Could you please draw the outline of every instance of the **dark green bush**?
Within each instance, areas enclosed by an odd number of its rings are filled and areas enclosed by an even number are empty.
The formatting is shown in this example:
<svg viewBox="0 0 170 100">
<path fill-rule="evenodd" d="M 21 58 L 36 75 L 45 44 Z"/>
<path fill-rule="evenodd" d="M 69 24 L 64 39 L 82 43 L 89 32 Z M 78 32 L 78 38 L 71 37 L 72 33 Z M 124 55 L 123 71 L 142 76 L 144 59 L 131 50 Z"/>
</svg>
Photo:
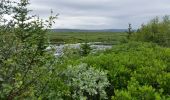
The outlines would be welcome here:
<svg viewBox="0 0 170 100">
<path fill-rule="evenodd" d="M 116 90 L 116 94 L 115 92 L 116 95 L 111 98 L 114 100 L 162 100 L 166 97 L 161 97 L 161 94 L 156 92 L 154 88 L 151 86 L 143 85 L 145 86 L 140 86 L 138 80 L 137 82 L 134 78 L 130 78 L 132 79 L 128 82 L 128 86 L 127 90 Z"/>
<path fill-rule="evenodd" d="M 123 44 L 115 47 L 107 54 L 102 54 L 98 56 L 89 56 L 79 61 L 85 63 L 86 63 L 96 68 L 107 70 L 108 70 L 108 79 L 110 79 L 110 82 L 114 88 L 113 93 L 112 92 L 113 96 L 116 92 L 114 94 L 114 90 L 127 90 L 129 83 L 127 83 L 131 80 L 132 76 L 139 84 L 141 89 L 144 88 L 147 92 L 147 88 L 153 90 L 155 94 L 156 93 L 163 93 L 164 96 L 168 97 L 169 95 L 169 90 L 168 92 L 169 86 L 169 69 L 170 53 L 169 55 L 170 49 L 168 48 L 163 48 L 158 46 L 154 44 L 138 42 L 130 42 L 132 43 Z M 123 94 L 127 96 L 128 93 Z M 160 92 L 160 90 L 162 91 L 164 92 Z M 120 93 L 124 93 L 123 91 Z"/>
<path fill-rule="evenodd" d="M 88 56 L 86 55 L 90 54 L 91 50 L 92 50 L 90 46 L 91 45 L 87 43 L 83 43 L 82 45 L 81 43 L 80 50 L 81 50 L 80 53 L 82 56 Z"/>
</svg>

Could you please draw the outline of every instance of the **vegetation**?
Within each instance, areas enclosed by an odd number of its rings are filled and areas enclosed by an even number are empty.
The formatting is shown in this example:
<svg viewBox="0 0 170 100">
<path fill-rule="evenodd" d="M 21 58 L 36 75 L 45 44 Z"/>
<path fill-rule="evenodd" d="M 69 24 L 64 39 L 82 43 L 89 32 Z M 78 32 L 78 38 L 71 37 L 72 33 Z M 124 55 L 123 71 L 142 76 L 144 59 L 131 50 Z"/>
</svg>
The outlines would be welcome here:
<svg viewBox="0 0 170 100">
<path fill-rule="evenodd" d="M 91 50 L 92 50 L 90 46 L 90 44 L 86 43 L 83 44 L 82 43 L 80 47 L 81 51 L 82 52 L 80 52 L 82 56 L 88 56 L 86 55 L 90 54 Z"/>
<path fill-rule="evenodd" d="M 159 45 L 163 46 L 170 47 L 170 20 L 169 16 L 164 16 L 161 20 L 157 17 L 152 20 L 147 24 L 146 25 L 142 25 L 142 26 L 138 31 L 138 32 L 133 35 L 135 36 L 132 36 L 132 39 L 137 41 L 141 41 L 150 42 L 157 43 Z"/>
<path fill-rule="evenodd" d="M 70 91 L 72 92 L 71 97 L 73 99 L 95 99 L 97 100 L 102 99 L 106 99 L 107 97 L 105 90 L 105 89 L 109 84 L 107 77 L 107 73 L 103 71 L 97 70 L 99 69 L 94 69 L 93 67 L 89 67 L 85 64 L 80 64 L 82 65 L 74 66 L 69 66 L 63 73 L 64 79 L 67 85 L 71 88 Z"/>
<path fill-rule="evenodd" d="M 122 44 L 116 45 L 112 49 L 94 54 L 90 54 L 89 52 L 91 48 L 87 43 L 81 46 L 81 50 L 66 48 L 63 56 L 56 58 L 53 53 L 53 50 L 49 51 L 46 48 L 50 45 L 48 39 L 49 34 L 47 30 L 52 27 L 52 23 L 56 16 L 50 16 L 48 21 L 44 21 L 38 18 L 27 15 L 31 11 L 26 8 L 29 4 L 29 0 L 21 0 L 17 3 L 4 0 L 0 2 L 0 99 L 5 100 L 18 100 L 22 99 L 45 100 L 170 100 L 170 59 L 169 36 L 169 17 L 165 17 L 163 21 L 159 21 L 155 19 L 148 24 L 144 26 L 135 33 L 133 33 L 128 36 L 129 42 L 125 39 Z M 102 38 L 101 41 L 105 41 L 110 36 L 111 41 L 121 41 L 125 35 L 124 33 L 114 33 L 114 35 L 110 33 L 100 33 Z M 93 33 L 91 38 L 83 37 L 80 32 L 80 36 L 83 40 L 94 41 L 101 40 L 97 37 L 100 37 L 99 33 Z M 10 15 L 12 20 L 5 19 L 5 15 Z M 79 33 L 73 33 L 76 38 Z M 73 41 L 77 43 L 77 40 Z M 56 38 L 57 34 L 54 37 Z"/>
<path fill-rule="evenodd" d="M 51 32 L 47 34 L 49 35 L 48 36 L 52 44 L 61 43 L 80 43 L 84 42 L 82 43 L 87 42 L 103 42 L 105 44 L 117 44 L 128 35 L 126 33 L 122 33 L 106 32 Z"/>
<path fill-rule="evenodd" d="M 108 71 L 108 80 L 109 78 L 111 84 L 110 89 L 112 89 L 112 91 L 107 91 L 108 94 L 112 92 L 113 98 L 117 100 L 121 99 L 122 100 L 126 100 L 126 98 L 130 98 L 129 100 L 133 99 L 138 100 L 139 98 L 149 100 L 154 100 L 159 96 L 161 100 L 165 98 L 169 98 L 169 79 L 169 75 L 170 49 L 168 48 L 162 48 L 153 44 L 145 43 L 137 43 L 133 42 L 131 43 L 125 44 L 118 46 L 114 48 L 110 51 L 106 53 L 101 54 L 97 56 L 91 56 L 81 59 L 80 62 L 85 63 L 89 65 L 94 67 L 94 68 L 106 70 Z M 146 97 L 143 95 L 147 94 Z M 148 98 L 153 98 L 151 99 L 146 99 Z"/>
<path fill-rule="evenodd" d="M 128 26 L 128 30 L 127 34 L 128 32 L 127 38 L 129 39 L 131 36 L 133 32 L 131 24 L 129 24 Z"/>
<path fill-rule="evenodd" d="M 1 5 L 2 4 L 4 8 L 0 8 L 5 11 L 1 14 L 1 21 L 5 21 L 4 23 L 0 25 L 1 28 L 0 33 L 0 98 L 2 99 L 6 99 L 10 100 L 13 99 L 17 99 L 28 98 L 33 99 L 34 96 L 40 96 L 43 91 L 43 89 L 50 78 L 53 67 L 54 61 L 55 63 L 54 58 L 50 52 L 45 51 L 45 50 L 47 46 L 46 34 L 45 36 L 46 30 L 44 26 L 43 27 L 43 22 L 37 18 L 36 20 L 33 20 L 33 17 L 28 16 L 29 11 L 26 6 L 30 3 L 26 0 L 22 0 L 18 3 L 15 3 L 16 6 L 9 5 L 5 6 L 5 4 L 8 4 L 12 2 L 1 1 Z M 12 20 L 3 20 L 5 14 L 7 14 L 12 17 Z M 5 13 L 6 11 L 5 10 L 11 11 L 12 12 Z M 50 24 L 46 27 L 50 29 Z M 51 19 L 54 17 L 50 17 L 50 22 L 52 20 Z"/>
</svg>

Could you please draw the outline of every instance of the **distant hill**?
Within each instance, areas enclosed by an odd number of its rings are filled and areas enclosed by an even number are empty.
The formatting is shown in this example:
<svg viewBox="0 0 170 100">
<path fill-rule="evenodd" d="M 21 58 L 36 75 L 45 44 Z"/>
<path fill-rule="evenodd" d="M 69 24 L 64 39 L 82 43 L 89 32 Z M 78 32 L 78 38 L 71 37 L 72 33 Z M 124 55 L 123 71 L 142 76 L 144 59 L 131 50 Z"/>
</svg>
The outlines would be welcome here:
<svg viewBox="0 0 170 100">
<path fill-rule="evenodd" d="M 109 29 L 95 30 L 91 30 L 77 29 L 51 29 L 52 32 L 125 32 L 128 30 L 126 29 Z"/>
</svg>

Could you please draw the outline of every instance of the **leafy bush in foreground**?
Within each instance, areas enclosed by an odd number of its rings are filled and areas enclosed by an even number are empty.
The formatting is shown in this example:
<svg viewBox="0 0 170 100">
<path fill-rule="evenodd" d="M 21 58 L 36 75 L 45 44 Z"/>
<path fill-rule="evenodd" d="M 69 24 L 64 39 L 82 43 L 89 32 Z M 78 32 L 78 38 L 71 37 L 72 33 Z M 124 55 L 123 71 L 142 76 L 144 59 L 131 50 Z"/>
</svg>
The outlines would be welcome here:
<svg viewBox="0 0 170 100">
<path fill-rule="evenodd" d="M 105 93 L 105 89 L 109 84 L 109 83 L 107 79 L 107 73 L 103 71 L 102 71 L 89 67 L 85 64 L 81 64 L 77 66 L 69 66 L 63 73 L 65 83 L 70 87 L 71 94 L 71 98 L 73 99 L 77 99 L 79 100 L 85 98 L 89 100 L 89 99 L 93 99 L 97 100 L 107 98 L 106 91 Z"/>
<path fill-rule="evenodd" d="M 170 49 L 168 48 L 163 48 L 158 46 L 154 44 L 147 43 L 131 42 L 132 43 L 123 44 L 115 47 L 110 51 L 106 53 L 102 54 L 98 56 L 89 56 L 78 61 L 81 62 L 86 63 L 90 66 L 92 66 L 96 68 L 103 69 L 108 71 L 108 78 L 111 84 L 110 89 L 108 90 L 113 90 L 111 94 L 110 91 L 106 91 L 109 96 L 119 95 L 117 93 L 121 93 L 127 92 L 123 95 L 127 96 L 126 95 L 130 94 L 128 88 L 130 85 L 131 78 L 134 78 L 139 85 L 135 88 L 141 89 L 138 94 L 140 94 L 140 91 L 144 91 L 143 88 L 147 90 L 146 91 L 151 91 L 152 95 L 157 94 L 158 94 L 162 97 L 165 96 L 163 97 L 169 98 L 170 93 L 169 92 L 169 72 L 170 63 L 169 65 L 170 59 Z M 138 98 L 137 95 L 130 95 L 133 97 Z M 157 97 L 151 96 L 155 99 Z M 117 90 L 122 92 L 116 92 Z"/>
<path fill-rule="evenodd" d="M 146 85 L 142 86 L 140 86 L 138 81 L 135 80 L 135 78 L 131 78 L 131 79 L 128 83 L 128 85 L 127 90 L 116 90 L 115 93 L 116 95 L 112 97 L 112 100 L 161 100 L 165 99 L 165 97 L 161 97 L 161 95 L 160 95 L 161 93 L 157 93 L 153 87 L 151 86 Z"/>
</svg>

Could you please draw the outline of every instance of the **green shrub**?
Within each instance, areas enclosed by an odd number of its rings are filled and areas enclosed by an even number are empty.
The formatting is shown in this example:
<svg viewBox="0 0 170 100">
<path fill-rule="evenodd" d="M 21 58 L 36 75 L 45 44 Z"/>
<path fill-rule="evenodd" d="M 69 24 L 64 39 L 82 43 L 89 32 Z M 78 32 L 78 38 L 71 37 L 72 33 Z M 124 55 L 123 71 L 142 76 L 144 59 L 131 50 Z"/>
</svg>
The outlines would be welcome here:
<svg viewBox="0 0 170 100">
<path fill-rule="evenodd" d="M 62 58 L 65 59 L 69 59 L 67 60 L 71 59 L 70 60 L 76 59 L 81 57 L 80 50 L 79 48 L 74 48 L 67 46 L 69 47 L 65 46 L 63 50 L 63 54 Z"/>
<path fill-rule="evenodd" d="M 81 43 L 80 50 L 81 50 L 80 53 L 82 56 L 88 56 L 86 55 L 90 54 L 91 50 L 92 50 L 90 46 L 91 45 L 87 43 L 83 43 L 82 45 Z"/>
<path fill-rule="evenodd" d="M 145 86 L 150 89 L 150 87 L 157 93 L 161 94 L 160 90 L 164 90 L 163 95 L 167 97 L 168 97 L 169 93 L 168 89 L 169 85 L 169 74 L 169 64 L 170 54 L 169 56 L 170 49 L 168 48 L 163 48 L 156 45 L 155 44 L 138 42 L 132 42 L 130 43 L 123 44 L 115 47 L 108 53 L 101 54 L 97 56 L 89 56 L 85 58 L 83 58 L 78 62 L 86 63 L 90 66 L 92 66 L 99 69 L 103 69 L 108 71 L 108 78 L 112 86 L 109 88 L 114 87 L 112 95 L 115 95 L 114 91 L 117 90 L 126 90 L 128 87 L 129 82 L 133 76 L 136 80 L 140 85 L 140 87 L 145 89 Z"/>
<path fill-rule="evenodd" d="M 128 84 L 128 89 L 124 91 L 122 90 L 118 90 L 115 92 L 115 96 L 112 97 L 113 100 L 163 100 L 163 98 L 161 98 L 160 94 L 154 91 L 156 90 L 151 86 L 147 86 L 147 85 L 140 86 L 138 81 L 137 81 L 133 78 L 131 78 L 130 82 Z"/>
</svg>

